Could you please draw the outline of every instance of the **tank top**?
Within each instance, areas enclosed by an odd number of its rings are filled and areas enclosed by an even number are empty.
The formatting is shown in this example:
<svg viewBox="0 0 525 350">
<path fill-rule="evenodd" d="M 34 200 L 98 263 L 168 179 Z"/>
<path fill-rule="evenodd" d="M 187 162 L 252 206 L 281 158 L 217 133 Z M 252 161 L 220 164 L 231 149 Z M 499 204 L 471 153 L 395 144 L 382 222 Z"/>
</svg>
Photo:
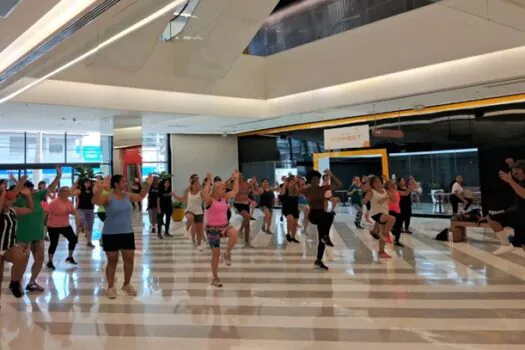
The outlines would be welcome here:
<svg viewBox="0 0 525 350">
<path fill-rule="evenodd" d="M 130 199 L 125 193 L 122 199 L 118 200 L 113 193 L 109 193 L 110 201 L 105 205 L 106 219 L 104 223 L 102 235 L 126 234 L 133 233 L 132 222 L 132 212 L 133 208 Z"/>
<path fill-rule="evenodd" d="M 92 210 L 94 209 L 94 205 L 92 203 L 93 193 L 90 189 L 89 191 L 81 191 L 78 198 L 78 209 L 87 210 Z"/>
<path fill-rule="evenodd" d="M 224 200 L 219 200 L 213 199 L 210 205 L 207 210 L 207 226 L 223 226 L 228 225 L 228 220 L 227 216 L 228 206 L 227 202 Z"/>
<path fill-rule="evenodd" d="M 394 202 L 393 202 L 389 200 L 388 203 L 388 207 L 389 211 L 392 211 L 399 214 L 401 211 L 400 207 L 400 203 L 401 197 L 399 192 L 395 190 L 394 195 Z"/>
<path fill-rule="evenodd" d="M 274 193 L 272 190 L 268 191 L 263 190 L 263 191 L 260 196 L 259 203 L 260 206 L 270 208 L 268 209 L 272 209 L 274 205 L 275 197 Z"/>
<path fill-rule="evenodd" d="M 370 215 L 373 216 L 377 214 L 387 214 L 389 213 L 388 204 L 388 198 L 386 190 L 382 193 L 380 193 L 372 188 L 372 197 L 370 201 L 371 204 Z"/>
<path fill-rule="evenodd" d="M 186 212 L 190 212 L 194 214 L 195 215 L 202 215 L 203 213 L 203 209 L 202 205 L 203 201 L 201 195 L 201 191 L 200 191 L 195 195 L 190 192 L 188 193 L 187 198 L 187 207 Z"/>
</svg>

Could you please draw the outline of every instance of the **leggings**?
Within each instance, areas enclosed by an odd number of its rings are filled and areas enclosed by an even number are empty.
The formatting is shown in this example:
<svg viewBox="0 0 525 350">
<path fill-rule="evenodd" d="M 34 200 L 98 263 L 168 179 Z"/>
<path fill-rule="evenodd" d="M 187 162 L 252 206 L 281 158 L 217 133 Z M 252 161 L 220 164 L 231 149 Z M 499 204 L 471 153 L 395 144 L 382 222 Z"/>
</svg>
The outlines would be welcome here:
<svg viewBox="0 0 525 350">
<path fill-rule="evenodd" d="M 355 210 L 356 212 L 355 219 L 355 223 L 356 225 L 360 225 L 362 220 L 363 213 L 363 209 L 361 204 L 354 203 L 352 206 Z"/>
<path fill-rule="evenodd" d="M 399 241 L 401 235 L 401 231 L 403 220 L 401 213 L 398 213 L 394 211 L 389 211 L 389 215 L 390 215 L 396 218 L 396 220 L 392 228 L 392 233 L 395 237 L 396 241 Z"/>
<path fill-rule="evenodd" d="M 165 227 L 165 233 L 169 233 L 171 218 L 173 211 L 171 208 L 161 208 L 161 212 L 158 216 L 158 220 L 159 232 L 160 233 L 163 224 Z"/>
<path fill-rule="evenodd" d="M 311 223 L 317 226 L 318 234 L 318 243 L 317 260 L 321 261 L 323 257 L 325 249 L 325 245 L 322 241 L 322 238 L 329 236 L 330 231 L 334 218 L 334 214 L 325 212 L 324 210 L 316 209 L 311 209 L 308 218 Z"/>
<path fill-rule="evenodd" d="M 150 225 L 152 226 L 156 226 L 157 224 L 157 219 L 159 215 L 157 213 L 157 209 L 155 208 L 149 208 L 148 210 Z"/>
<path fill-rule="evenodd" d="M 472 203 L 472 199 L 468 199 L 466 198 L 464 199 L 466 203 L 465 203 L 457 196 L 453 194 L 450 197 L 450 202 L 452 206 L 453 210 L 453 214 L 457 214 L 459 209 L 458 206 L 459 202 L 464 203 L 464 209 L 466 212 Z"/>
<path fill-rule="evenodd" d="M 55 254 L 58 244 L 61 233 L 69 242 L 68 247 L 68 251 L 74 251 L 76 245 L 78 241 L 78 239 L 73 230 L 71 226 L 65 227 L 48 227 L 48 231 L 50 240 L 50 244 L 47 252 L 51 255 Z"/>
<path fill-rule="evenodd" d="M 412 206 L 410 205 L 406 205 L 408 206 L 401 206 L 401 222 L 399 227 L 401 228 L 404 222 L 404 226 L 405 230 L 408 230 L 410 226 L 411 219 L 412 213 Z"/>
</svg>

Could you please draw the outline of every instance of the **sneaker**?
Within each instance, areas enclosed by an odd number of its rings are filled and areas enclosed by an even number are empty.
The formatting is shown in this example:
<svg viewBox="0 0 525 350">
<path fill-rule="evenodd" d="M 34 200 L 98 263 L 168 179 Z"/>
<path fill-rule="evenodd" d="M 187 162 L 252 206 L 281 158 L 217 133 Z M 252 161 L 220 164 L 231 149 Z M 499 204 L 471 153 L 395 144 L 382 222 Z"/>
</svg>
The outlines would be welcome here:
<svg viewBox="0 0 525 350">
<path fill-rule="evenodd" d="M 107 297 L 110 299 L 116 299 L 117 297 L 117 293 L 115 287 L 110 287 L 112 288 L 108 288 L 107 293 Z"/>
<path fill-rule="evenodd" d="M 392 257 L 384 251 L 383 252 L 379 252 L 378 254 L 378 258 L 381 259 L 389 259 Z"/>
<path fill-rule="evenodd" d="M 211 285 L 215 287 L 222 287 L 223 285 L 220 280 L 219 278 L 214 278 L 212 281 Z"/>
<path fill-rule="evenodd" d="M 356 228 L 359 229 L 364 229 L 364 227 L 357 223 L 355 223 Z"/>
<path fill-rule="evenodd" d="M 321 240 L 324 244 L 330 247 L 334 247 L 334 245 L 331 240 L 329 236 L 326 236 L 321 239 Z"/>
<path fill-rule="evenodd" d="M 291 235 L 287 234 L 286 236 L 286 240 L 289 242 L 292 242 L 292 238 Z"/>
<path fill-rule="evenodd" d="M 9 288 L 15 298 L 21 298 L 24 294 L 22 290 L 21 285 L 19 281 L 11 281 L 9 285 Z"/>
<path fill-rule="evenodd" d="M 322 262 L 324 261 L 317 260 L 315 263 L 315 267 L 318 269 L 327 271 L 330 269 Z"/>
<path fill-rule="evenodd" d="M 39 285 L 35 282 L 32 282 L 28 283 L 25 289 L 29 292 L 44 292 L 45 289 Z"/>
<path fill-rule="evenodd" d="M 86 246 L 89 248 L 95 248 L 95 244 L 94 246 L 92 242 L 88 242 Z"/>
<path fill-rule="evenodd" d="M 156 233 L 156 228 L 154 227 L 151 228 L 151 233 Z"/>
<path fill-rule="evenodd" d="M 249 219 L 252 221 L 256 221 L 256 220 L 253 216 Z"/>
<path fill-rule="evenodd" d="M 138 293 L 137 292 L 134 288 L 134 287 L 129 284 L 128 285 L 124 285 L 122 288 L 122 292 L 123 291 L 129 296 L 137 296 Z"/>
<path fill-rule="evenodd" d="M 504 254 L 510 252 L 514 249 L 514 247 L 511 243 L 511 245 L 502 245 L 492 253 L 495 255 L 499 255 Z"/>
<path fill-rule="evenodd" d="M 225 263 L 227 266 L 231 266 L 232 262 L 231 259 L 231 252 L 225 251 L 223 253 L 223 259 Z"/>
<path fill-rule="evenodd" d="M 404 245 L 399 241 L 395 241 L 394 244 L 396 246 L 402 248 L 404 248 Z"/>
<path fill-rule="evenodd" d="M 47 268 L 48 268 L 52 270 L 55 270 L 56 269 L 52 261 L 50 261 L 46 264 Z"/>
<path fill-rule="evenodd" d="M 273 232 L 269 229 L 264 232 L 269 235 L 273 235 Z"/>
<path fill-rule="evenodd" d="M 383 239 L 386 242 L 384 243 L 391 244 L 393 243 L 391 234 L 387 234 L 389 235 L 384 236 Z"/>
<path fill-rule="evenodd" d="M 405 229 L 404 232 L 406 234 L 413 234 L 413 232 L 408 229 Z"/>
<path fill-rule="evenodd" d="M 66 258 L 65 262 L 75 265 L 77 265 L 78 264 L 73 257 L 69 257 L 67 258 Z"/>
<path fill-rule="evenodd" d="M 47 234 L 44 238 L 45 241 L 49 241 L 50 240 L 48 235 Z"/>
<path fill-rule="evenodd" d="M 168 232 L 166 232 L 165 235 L 167 237 L 173 237 L 173 235 L 172 235 Z"/>
<path fill-rule="evenodd" d="M 300 243 L 301 242 L 296 239 L 296 238 L 292 238 L 292 242 L 296 243 Z"/>
</svg>

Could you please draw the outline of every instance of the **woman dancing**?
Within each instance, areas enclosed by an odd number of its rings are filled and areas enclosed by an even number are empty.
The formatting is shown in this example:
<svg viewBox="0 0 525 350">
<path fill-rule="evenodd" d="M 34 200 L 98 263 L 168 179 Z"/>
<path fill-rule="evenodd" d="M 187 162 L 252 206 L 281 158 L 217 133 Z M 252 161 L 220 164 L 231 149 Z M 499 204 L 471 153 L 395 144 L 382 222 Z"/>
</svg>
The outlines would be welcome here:
<svg viewBox="0 0 525 350">
<path fill-rule="evenodd" d="M 271 230 L 272 223 L 273 219 L 273 210 L 275 202 L 275 188 L 271 188 L 268 178 L 264 178 L 261 183 L 262 187 L 258 187 L 254 190 L 255 194 L 260 195 L 259 202 L 259 207 L 264 215 L 262 230 L 268 234 L 273 234 Z"/>
<path fill-rule="evenodd" d="M 364 203 L 370 203 L 370 217 L 378 224 L 380 233 L 379 246 L 379 250 L 378 254 L 379 258 L 392 258 L 385 252 L 385 244 L 389 239 L 390 232 L 395 222 L 395 217 L 389 215 L 388 202 L 388 195 L 382 184 L 382 179 L 376 176 L 372 176 L 369 180 L 371 189 L 366 195 L 364 199 Z"/>
<path fill-rule="evenodd" d="M 85 230 L 87 239 L 87 248 L 93 248 L 95 247 L 92 242 L 92 235 L 95 215 L 94 210 L 94 205 L 92 202 L 93 195 L 92 186 L 92 181 L 86 178 L 80 182 L 79 191 L 77 191 L 77 210 L 79 219 L 79 223 L 80 227 L 76 230 L 80 231 Z"/>
<path fill-rule="evenodd" d="M 323 186 L 320 185 L 321 177 L 321 173 L 315 170 L 312 170 L 307 173 L 307 182 L 310 185 L 303 190 L 308 199 L 310 207 L 309 220 L 312 224 L 317 225 L 318 235 L 318 244 L 317 257 L 314 265 L 319 269 L 328 270 L 328 268 L 322 261 L 326 245 L 332 247 L 334 246 L 330 239 L 330 230 L 334 219 L 334 215 L 325 211 L 325 195 L 328 190 L 334 190 L 342 187 L 341 181 L 327 168 L 324 173 L 328 175 L 334 180 L 335 185 Z"/>
<path fill-rule="evenodd" d="M 394 245 L 403 248 L 404 246 L 400 241 L 401 234 L 402 220 L 400 204 L 401 198 L 401 193 L 397 189 L 396 184 L 394 180 L 388 180 L 385 184 L 385 189 L 387 190 L 388 198 L 388 203 L 389 215 L 395 217 L 395 223 L 393 226 L 391 231 L 395 238 Z"/>
<path fill-rule="evenodd" d="M 191 236 L 194 247 L 201 251 L 203 250 L 202 244 L 204 227 L 203 226 L 204 221 L 203 200 L 203 194 L 201 190 L 201 186 L 198 179 L 194 179 L 191 184 L 189 192 L 182 198 L 187 204 L 185 215 L 191 229 Z M 212 181 L 205 178 L 205 185 Z"/>
<path fill-rule="evenodd" d="M 170 228 L 171 218 L 173 211 L 173 193 L 171 187 L 171 179 L 166 178 L 161 180 L 159 188 L 159 192 L 157 201 L 158 215 L 157 221 L 158 223 L 158 235 L 159 239 L 163 239 L 162 231 L 162 227 L 164 224 L 165 230 L 164 235 L 168 237 L 173 237 L 170 233 Z"/>
<path fill-rule="evenodd" d="M 282 210 L 283 214 L 286 218 L 287 222 L 287 231 L 286 238 L 288 242 L 300 243 L 296 238 L 296 234 L 298 226 L 299 213 L 299 209 L 298 198 L 301 194 L 299 187 L 294 176 L 289 176 L 285 181 L 284 186 L 281 187 L 280 192 L 282 204 Z"/>
<path fill-rule="evenodd" d="M 218 268 L 221 255 L 220 243 L 221 237 L 228 237 L 228 245 L 226 250 L 222 254 L 224 262 L 229 266 L 231 265 L 231 252 L 237 241 L 237 231 L 229 226 L 229 222 L 227 217 L 228 207 L 228 200 L 235 197 L 239 188 L 239 173 L 236 169 L 232 175 L 234 179 L 233 190 L 227 193 L 225 184 L 221 181 L 218 181 L 213 184 L 213 189 L 211 189 L 212 175 L 208 173 L 206 185 L 203 191 L 203 199 L 206 207 L 207 223 L 206 231 L 210 248 L 212 249 L 211 268 L 213 278 L 211 284 L 216 287 L 223 287 L 218 275 Z"/>
<path fill-rule="evenodd" d="M 302 229 L 303 233 L 307 235 L 307 230 L 309 225 L 309 221 L 308 218 L 310 209 L 309 205 L 308 200 L 302 192 L 298 199 L 299 209 L 299 211 L 303 213 L 303 227 Z M 298 177 L 297 181 L 300 189 L 304 189 L 306 185 L 305 179 L 302 177 Z"/>
<path fill-rule="evenodd" d="M 250 208 L 250 201 L 249 194 L 251 190 L 251 186 L 244 178 L 241 173 L 238 179 L 233 179 L 238 182 L 238 191 L 235 196 L 234 206 L 237 211 L 242 217 L 242 222 L 240 231 L 245 243 L 245 247 L 252 247 L 250 240 L 250 223 L 251 219 Z"/>
</svg>

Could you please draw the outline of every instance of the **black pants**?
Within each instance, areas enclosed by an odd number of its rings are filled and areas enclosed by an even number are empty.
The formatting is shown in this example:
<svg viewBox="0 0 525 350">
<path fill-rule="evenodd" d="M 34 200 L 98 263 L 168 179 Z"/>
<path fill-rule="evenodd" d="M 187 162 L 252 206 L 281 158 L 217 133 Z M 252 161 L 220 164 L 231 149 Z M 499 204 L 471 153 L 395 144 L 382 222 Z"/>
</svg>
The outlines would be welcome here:
<svg viewBox="0 0 525 350">
<path fill-rule="evenodd" d="M 76 245 L 78 241 L 78 239 L 73 230 L 71 226 L 65 227 L 47 227 L 50 240 L 50 244 L 47 252 L 51 255 L 55 254 L 58 244 L 60 235 L 62 235 L 69 241 L 68 248 L 69 251 L 74 251 Z"/>
<path fill-rule="evenodd" d="M 334 220 L 334 213 L 328 213 L 323 210 L 315 209 L 311 209 L 308 218 L 311 223 L 317 226 L 318 234 L 318 243 L 317 260 L 321 261 L 323 257 L 325 249 L 325 245 L 321 239 L 325 237 L 329 236 L 330 231 L 332 224 Z"/>
<path fill-rule="evenodd" d="M 403 224 L 406 231 L 408 231 L 410 226 L 411 219 L 412 213 L 412 206 L 410 205 L 405 205 L 407 206 L 402 206 L 400 207 L 401 211 L 400 217 L 401 222 L 400 224 L 400 228 L 402 228 Z"/>
<path fill-rule="evenodd" d="M 464 201 L 456 195 L 452 194 L 450 197 L 450 202 L 452 206 L 453 212 L 453 214 L 457 214 L 458 212 L 458 204 L 464 202 L 465 200 L 464 208 L 463 208 L 465 211 L 468 210 L 468 209 L 472 203 L 472 199 L 469 199 L 465 198 Z"/>
<path fill-rule="evenodd" d="M 169 233 L 170 226 L 172 213 L 173 213 L 173 209 L 171 208 L 161 208 L 161 212 L 158 216 L 158 232 L 161 233 L 163 224 L 165 227 L 165 233 Z"/>
<path fill-rule="evenodd" d="M 402 225 L 403 221 L 403 218 L 401 214 L 393 211 L 389 211 L 389 215 L 394 216 L 396 219 L 391 231 L 394 236 L 396 241 L 399 241 L 401 234 Z"/>
</svg>

